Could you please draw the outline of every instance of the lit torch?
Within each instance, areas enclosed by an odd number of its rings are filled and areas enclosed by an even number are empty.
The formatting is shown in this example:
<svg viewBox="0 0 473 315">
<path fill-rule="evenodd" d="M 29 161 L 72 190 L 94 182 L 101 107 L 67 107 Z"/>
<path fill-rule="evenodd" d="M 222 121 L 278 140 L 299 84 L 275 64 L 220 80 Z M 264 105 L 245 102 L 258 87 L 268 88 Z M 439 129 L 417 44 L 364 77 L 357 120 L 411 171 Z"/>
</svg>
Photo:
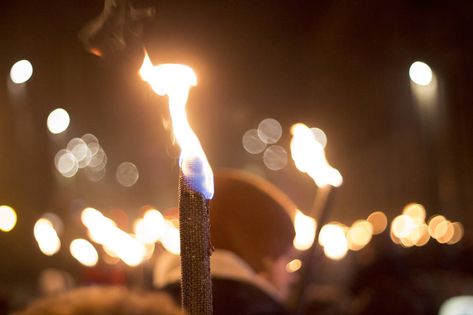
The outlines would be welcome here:
<svg viewBox="0 0 473 315">
<path fill-rule="evenodd" d="M 147 54 L 139 73 L 143 79 L 148 82 L 157 95 L 168 95 L 170 112 L 175 138 L 181 149 L 179 163 L 180 167 L 179 184 L 179 210 L 181 250 L 182 290 L 182 305 L 187 312 L 192 315 L 197 314 L 201 315 L 212 314 L 212 298 L 210 268 L 210 256 L 211 252 L 209 214 L 208 202 L 213 197 L 213 174 L 199 140 L 189 125 L 185 109 L 190 87 L 197 84 L 196 74 L 189 66 L 175 64 L 164 64 L 153 66 Z"/>
<path fill-rule="evenodd" d="M 342 184 L 343 179 L 339 171 L 331 166 L 328 162 L 325 153 L 323 144 L 319 142 L 310 128 L 300 122 L 292 126 L 291 131 L 293 137 L 291 141 L 291 155 L 298 170 L 307 174 L 312 178 L 319 189 L 310 212 L 316 212 L 318 226 L 323 227 L 327 214 L 327 209 L 330 205 L 330 201 L 333 197 L 332 191 L 332 187 L 338 187 Z M 300 313 L 305 289 L 311 276 L 311 268 L 313 264 L 316 244 L 320 228 L 310 235 L 313 237 L 312 242 L 306 241 L 310 245 L 300 249 L 309 249 L 304 258 L 300 280 L 294 292 L 293 303 L 297 309 L 295 313 Z"/>
</svg>

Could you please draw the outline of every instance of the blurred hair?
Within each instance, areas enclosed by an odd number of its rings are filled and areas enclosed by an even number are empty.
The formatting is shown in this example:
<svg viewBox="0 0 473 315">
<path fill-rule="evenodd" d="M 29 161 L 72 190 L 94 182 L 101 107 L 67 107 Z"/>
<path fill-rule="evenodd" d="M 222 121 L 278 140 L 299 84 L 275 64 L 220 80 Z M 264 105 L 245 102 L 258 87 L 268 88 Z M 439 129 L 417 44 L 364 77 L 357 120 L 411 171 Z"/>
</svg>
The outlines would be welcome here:
<svg viewBox="0 0 473 315">
<path fill-rule="evenodd" d="M 184 312 L 180 310 L 167 294 L 154 292 L 152 293 L 146 292 L 140 293 L 132 291 L 124 287 L 84 287 L 54 296 L 40 299 L 35 301 L 23 311 L 14 315 L 116 315 L 184 315 Z"/>
</svg>

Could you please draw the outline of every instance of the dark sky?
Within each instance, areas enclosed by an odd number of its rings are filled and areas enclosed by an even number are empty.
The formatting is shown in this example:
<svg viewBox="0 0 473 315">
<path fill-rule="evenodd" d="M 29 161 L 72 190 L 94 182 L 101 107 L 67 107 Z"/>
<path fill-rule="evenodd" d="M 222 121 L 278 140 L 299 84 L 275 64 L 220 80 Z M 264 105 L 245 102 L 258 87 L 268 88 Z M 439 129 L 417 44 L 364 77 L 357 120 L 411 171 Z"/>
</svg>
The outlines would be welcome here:
<svg viewBox="0 0 473 315">
<path fill-rule="evenodd" d="M 147 1 L 156 8 L 156 17 L 144 25 L 143 42 L 132 41 L 124 51 L 103 59 L 87 53 L 77 36 L 81 28 L 103 9 L 99 0 L 47 1 L 2 1 L 0 5 L 0 75 L 3 79 L 0 91 L 0 203 L 14 206 L 19 214 L 19 225 L 10 235 L 0 235 L 0 247 L 12 251 L 4 265 L 27 269 L 27 264 L 17 263 L 32 255 L 44 265 L 52 263 L 39 255 L 32 238 L 32 223 L 44 212 L 55 212 L 65 220 L 71 238 L 81 236 L 74 206 L 78 201 L 107 210 L 121 207 L 133 218 L 142 205 L 151 204 L 159 208 L 175 207 L 177 195 L 176 149 L 171 144 L 169 131 L 162 125 L 168 116 L 165 99 L 155 96 L 136 74 L 143 58 L 141 44 L 146 47 L 155 63 L 176 62 L 190 65 L 198 75 L 199 85 L 191 91 L 188 110 L 190 120 L 203 145 L 212 166 L 241 167 L 254 163 L 273 182 L 288 193 L 303 210 L 309 208 L 317 190 L 311 180 L 296 170 L 292 162 L 282 171 L 266 170 L 260 156 L 249 156 L 241 146 L 242 134 L 268 116 L 278 119 L 285 130 L 280 143 L 289 151 L 289 128 L 293 123 L 301 122 L 322 128 L 328 136 L 327 154 L 330 162 L 344 175 L 344 184 L 338 191 L 329 218 L 348 224 L 378 208 L 393 216 L 406 204 L 413 201 L 425 204 L 429 215 L 440 213 L 471 228 L 473 219 L 472 177 L 473 173 L 472 122 L 473 18 L 471 1 L 435 1 L 415 0 L 391 1 Z M 68 181 L 59 177 L 53 166 L 53 155 L 72 138 L 86 133 L 95 133 L 109 156 L 109 172 L 101 183 L 90 183 L 82 175 Z M 437 118 L 433 124 L 425 125 L 411 94 L 408 73 L 409 66 L 416 60 L 426 61 L 438 75 L 441 97 Z M 15 96 L 8 87 L 8 74 L 12 64 L 23 57 L 33 62 L 34 74 L 23 92 Z M 48 135 L 45 123 L 48 113 L 61 106 L 70 112 L 72 123 L 66 135 L 55 137 Z M 140 181 L 131 188 L 122 188 L 115 180 L 114 169 L 125 160 L 133 161 L 140 169 Z M 25 247 L 15 247 L 19 239 Z"/>
</svg>

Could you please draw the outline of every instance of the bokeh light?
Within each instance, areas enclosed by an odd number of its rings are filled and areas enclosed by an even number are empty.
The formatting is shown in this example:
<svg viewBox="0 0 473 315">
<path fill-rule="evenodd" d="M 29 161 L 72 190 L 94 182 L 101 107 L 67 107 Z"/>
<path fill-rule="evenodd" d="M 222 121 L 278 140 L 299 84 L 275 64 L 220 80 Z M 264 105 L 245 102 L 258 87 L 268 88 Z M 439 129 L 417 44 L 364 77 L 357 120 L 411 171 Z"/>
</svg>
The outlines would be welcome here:
<svg viewBox="0 0 473 315">
<path fill-rule="evenodd" d="M 459 222 L 455 222 L 451 224 L 453 225 L 454 232 L 451 238 L 447 243 L 450 245 L 456 244 L 457 243 L 462 239 L 464 234 L 464 230 L 463 225 Z"/>
<path fill-rule="evenodd" d="M 68 178 L 72 177 L 77 174 L 77 173 L 79 169 L 79 164 L 75 156 L 68 150 L 63 149 L 59 151 L 58 152 L 55 157 L 55 164 L 56 168 L 64 177 Z"/>
<path fill-rule="evenodd" d="M 13 65 L 10 71 L 10 77 L 13 82 L 17 84 L 21 84 L 24 83 L 30 79 L 33 73 L 33 68 L 31 63 L 27 60 L 20 60 Z"/>
<path fill-rule="evenodd" d="M 345 227 L 338 223 L 330 223 L 323 226 L 320 231 L 319 238 L 319 243 L 324 249 L 324 254 L 329 258 L 335 260 L 339 260 L 343 258 L 346 254 L 348 250 L 348 241 L 345 232 Z"/>
<path fill-rule="evenodd" d="M 407 237 L 416 227 L 416 225 L 412 218 L 406 215 L 400 215 L 396 217 L 395 218 L 391 224 L 391 229 L 396 237 L 400 239 Z"/>
<path fill-rule="evenodd" d="M 129 162 L 122 162 L 118 167 L 116 173 L 116 178 L 119 183 L 123 186 L 126 187 L 130 187 L 134 185 L 137 181 L 139 177 L 139 173 L 137 168 L 133 163 Z"/>
<path fill-rule="evenodd" d="M 288 160 L 288 156 L 287 152 L 282 146 L 276 145 L 272 145 L 266 149 L 263 155 L 263 161 L 266 167 L 271 170 L 275 171 L 283 169 L 287 164 Z"/>
<path fill-rule="evenodd" d="M 293 243 L 294 247 L 299 250 L 303 251 L 309 249 L 312 245 L 314 241 L 316 230 L 316 220 L 311 217 L 306 215 L 297 209 L 294 218 L 294 226 L 296 234 Z"/>
<path fill-rule="evenodd" d="M 81 168 L 88 166 L 92 158 L 92 154 L 86 142 L 80 138 L 74 138 L 69 141 L 69 142 L 67 146 L 67 150 L 74 155 L 75 159 L 78 163 L 78 167 Z"/>
<path fill-rule="evenodd" d="M 410 78 L 414 83 L 418 85 L 425 86 L 429 85 L 431 83 L 433 78 L 433 74 L 431 68 L 425 63 L 420 61 L 416 61 L 410 66 L 409 73 Z"/>
<path fill-rule="evenodd" d="M 373 233 L 373 226 L 368 221 L 364 220 L 357 220 L 351 226 L 347 233 L 347 238 L 350 250 L 359 250 L 366 246 L 371 240 Z"/>
<path fill-rule="evenodd" d="M 143 217 L 137 220 L 134 225 L 134 231 L 137 238 L 138 239 L 146 244 L 152 244 L 160 240 L 165 233 L 167 228 L 166 222 L 163 216 L 158 210 L 154 209 L 150 209 L 146 211 Z"/>
<path fill-rule="evenodd" d="M 267 118 L 260 122 L 258 126 L 257 131 L 258 136 L 261 140 L 263 142 L 267 144 L 273 144 L 277 142 L 281 138 L 282 134 L 282 128 L 280 123 L 276 120 L 271 118 Z"/>
<path fill-rule="evenodd" d="M 297 271 L 302 267 L 302 263 L 300 259 L 293 259 L 293 260 L 289 262 L 286 266 L 286 271 L 289 273 L 293 273 Z"/>
<path fill-rule="evenodd" d="M 408 216 L 417 224 L 421 224 L 426 221 L 425 220 L 426 216 L 426 211 L 424 207 L 420 204 L 416 203 L 411 203 L 407 205 L 406 205 L 403 210 L 403 214 Z"/>
<path fill-rule="evenodd" d="M 4 205 L 0 206 L 0 230 L 4 232 L 8 232 L 12 230 L 15 226 L 17 222 L 17 215 L 15 211 L 12 207 Z"/>
<path fill-rule="evenodd" d="M 246 132 L 245 133 L 242 138 L 242 144 L 244 148 L 248 153 L 253 154 L 257 154 L 261 153 L 265 150 L 266 146 L 266 144 L 259 138 L 258 133 L 256 129 L 251 129 Z"/>
<path fill-rule="evenodd" d="M 71 242 L 70 247 L 70 252 L 73 257 L 79 262 L 85 266 L 91 267 L 96 265 L 98 261 L 98 253 L 94 247 L 91 243 L 84 239 L 76 239 Z"/>
<path fill-rule="evenodd" d="M 323 148 L 325 148 L 327 144 L 327 137 L 325 133 L 322 129 L 314 127 L 312 128 L 310 128 L 313 134 L 315 139 L 322 147 Z"/>
<path fill-rule="evenodd" d="M 367 221 L 372 224 L 373 230 L 373 235 L 377 235 L 381 233 L 386 229 L 388 221 L 386 215 L 381 211 L 375 211 L 368 216 Z"/>
<path fill-rule="evenodd" d="M 48 115 L 47 122 L 47 126 L 49 131 L 53 134 L 59 134 L 65 131 L 68 127 L 70 123 L 70 119 L 69 115 L 67 111 L 61 108 L 58 108 L 54 110 Z"/>
<path fill-rule="evenodd" d="M 435 238 L 435 232 L 437 225 L 446 220 L 446 219 L 444 216 L 440 215 L 434 215 L 429 221 L 428 226 L 429 232 L 431 237 Z"/>
<path fill-rule="evenodd" d="M 162 237 L 161 242 L 164 248 L 169 252 L 175 255 L 179 255 L 180 253 L 180 235 L 179 230 L 176 226 L 172 221 L 166 220 L 167 227 L 166 231 Z"/>
<path fill-rule="evenodd" d="M 57 233 L 53 225 L 49 220 L 45 218 L 41 218 L 35 223 L 34 228 L 34 235 L 40 249 L 42 253 L 48 256 L 51 256 L 55 254 L 60 250 L 61 246 L 61 242 Z"/>
</svg>

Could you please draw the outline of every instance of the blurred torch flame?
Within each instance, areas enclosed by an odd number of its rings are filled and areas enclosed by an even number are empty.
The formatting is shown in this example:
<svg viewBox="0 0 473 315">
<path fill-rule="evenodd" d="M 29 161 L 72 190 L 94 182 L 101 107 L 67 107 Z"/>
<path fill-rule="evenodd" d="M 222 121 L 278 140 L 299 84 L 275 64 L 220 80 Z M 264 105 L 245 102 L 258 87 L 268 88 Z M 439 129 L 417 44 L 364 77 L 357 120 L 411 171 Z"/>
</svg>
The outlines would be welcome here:
<svg viewBox="0 0 473 315">
<path fill-rule="evenodd" d="M 338 187 L 342 184 L 343 179 L 339 171 L 331 166 L 326 159 L 325 152 L 322 144 L 317 141 L 311 129 L 302 123 L 298 123 L 292 126 L 291 131 L 293 136 L 291 142 L 291 151 L 292 157 L 298 170 L 308 174 L 314 181 L 318 187 L 323 187 L 329 185 L 336 187 Z"/>
<path fill-rule="evenodd" d="M 190 87 L 197 85 L 197 78 L 193 69 L 185 65 L 175 64 L 162 64 L 154 66 L 146 53 L 142 66 L 139 72 L 143 80 L 149 83 L 155 93 L 162 96 L 167 95 L 169 99 L 169 105 L 174 135 L 181 149 L 181 153 L 179 162 L 182 172 L 191 188 L 203 194 L 206 199 L 212 199 L 214 190 L 213 183 L 213 174 L 212 170 L 201 145 L 198 138 L 191 128 L 187 119 L 186 110 L 186 105 L 189 93 Z"/>
<path fill-rule="evenodd" d="M 312 245 L 314 241 L 316 229 L 316 220 L 311 217 L 306 215 L 299 210 L 297 210 L 294 217 L 294 226 L 296 234 L 293 243 L 294 247 L 299 250 L 303 251 L 309 249 Z"/>
</svg>

